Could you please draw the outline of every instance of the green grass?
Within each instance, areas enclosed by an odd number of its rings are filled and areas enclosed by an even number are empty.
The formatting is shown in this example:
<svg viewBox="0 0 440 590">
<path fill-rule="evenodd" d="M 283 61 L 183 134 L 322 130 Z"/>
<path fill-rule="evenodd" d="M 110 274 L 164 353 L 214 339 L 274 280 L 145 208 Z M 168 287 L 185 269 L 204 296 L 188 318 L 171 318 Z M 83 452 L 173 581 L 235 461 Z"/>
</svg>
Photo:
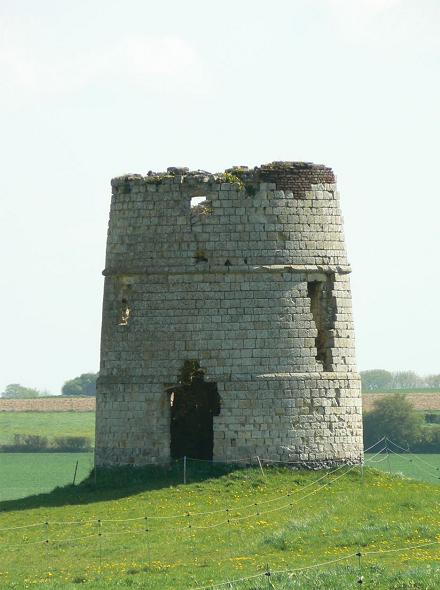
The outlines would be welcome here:
<svg viewBox="0 0 440 590">
<path fill-rule="evenodd" d="M 5 444 L 12 444 L 14 433 L 23 434 L 32 434 L 41 435 L 46 437 L 52 439 L 58 436 L 87 436 L 92 442 L 94 441 L 95 421 L 95 412 L 0 412 L 0 445 Z"/>
<path fill-rule="evenodd" d="M 440 454 L 398 454 L 390 453 L 389 460 L 385 454 L 374 459 L 374 463 L 370 463 L 370 455 L 366 453 L 365 458 L 367 464 L 383 471 L 391 473 L 399 473 L 408 477 L 436 484 L 440 484 Z"/>
<path fill-rule="evenodd" d="M 93 479 L 82 484 L 58 489 L 49 494 L 2 503 L 0 520 L 2 553 L 0 565 L 0 587 L 6 589 L 36 588 L 105 590 L 111 588 L 185 589 L 263 573 L 267 567 L 274 571 L 306 567 L 352 555 L 347 560 L 292 574 L 271 575 L 272 587 L 266 576 L 232 585 L 235 590 L 306 589 L 346 590 L 356 587 L 359 574 L 358 560 L 353 554 L 360 550 L 365 588 L 434 589 L 440 585 L 440 544 L 410 549 L 415 545 L 440 540 L 439 487 L 366 468 L 362 478 L 360 468 L 344 468 L 336 472 L 298 472 L 287 469 L 267 468 L 264 477 L 258 469 L 228 471 L 218 466 L 210 478 L 191 462 L 188 470 L 189 484 L 182 485 L 182 465 L 170 468 L 116 469 L 98 473 L 96 488 Z M 144 519 L 145 515 L 156 516 L 182 515 L 171 519 Z M 403 551 L 367 555 L 373 551 L 382 551 L 397 548 Z M 31 524 L 42 523 L 32 528 L 3 529 Z M 195 513 L 216 510 L 221 512 L 201 515 Z"/>
<path fill-rule="evenodd" d="M 93 453 L 0 453 L 0 472 L 1 476 L 0 491 L 0 501 L 9 500 L 50 491 L 55 487 L 72 483 L 75 469 L 76 461 L 78 461 L 78 470 L 76 478 L 77 483 L 88 476 L 93 466 Z"/>
</svg>

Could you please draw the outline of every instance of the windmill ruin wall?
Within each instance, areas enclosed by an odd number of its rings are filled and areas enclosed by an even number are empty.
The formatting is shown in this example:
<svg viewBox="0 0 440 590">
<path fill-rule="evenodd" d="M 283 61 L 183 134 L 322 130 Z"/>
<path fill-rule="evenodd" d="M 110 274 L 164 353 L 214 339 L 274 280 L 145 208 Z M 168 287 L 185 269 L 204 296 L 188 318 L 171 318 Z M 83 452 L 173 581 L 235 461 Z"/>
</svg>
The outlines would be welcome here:
<svg viewBox="0 0 440 590">
<path fill-rule="evenodd" d="M 112 197 L 106 256 L 100 375 L 97 386 L 96 463 L 100 465 L 165 463 L 184 454 L 229 461 L 256 457 L 285 461 L 298 461 L 308 465 L 359 462 L 362 458 L 362 427 L 360 381 L 356 368 L 349 274 L 336 181 L 331 168 L 307 163 L 277 162 L 252 169 L 241 167 L 219 174 L 170 167 L 167 173 L 123 176 L 112 180 Z"/>
</svg>

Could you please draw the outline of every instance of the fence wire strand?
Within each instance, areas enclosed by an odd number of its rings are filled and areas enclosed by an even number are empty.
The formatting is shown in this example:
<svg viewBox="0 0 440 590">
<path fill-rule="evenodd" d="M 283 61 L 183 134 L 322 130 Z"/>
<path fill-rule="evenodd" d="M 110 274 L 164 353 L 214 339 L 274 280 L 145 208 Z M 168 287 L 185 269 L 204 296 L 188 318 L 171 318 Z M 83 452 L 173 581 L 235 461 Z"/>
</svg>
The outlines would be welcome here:
<svg viewBox="0 0 440 590">
<path fill-rule="evenodd" d="M 349 466 L 345 465 L 341 465 L 338 467 L 328 471 L 320 477 L 306 485 L 281 495 L 266 500 L 262 500 L 242 506 L 238 506 L 237 509 L 242 510 L 248 509 L 252 507 L 275 502 L 285 498 L 293 496 L 307 489 L 316 485 L 325 479 L 344 469 L 347 470 L 341 475 L 344 475 L 360 467 L 356 465 Z M 188 513 L 184 513 L 169 515 L 143 515 L 135 517 L 122 519 L 100 519 L 100 523 L 119 523 L 140 521 L 146 518 L 150 520 L 184 519 Z M 72 521 L 58 521 L 50 522 L 50 526 L 65 526 L 95 524 L 96 519 L 87 519 L 82 521 L 78 520 Z M 209 511 L 191 512 L 191 517 L 205 516 L 224 513 L 231 509 L 231 506 L 224 506 L 218 509 Z M 0 528 L 0 532 L 4 532 L 21 529 L 41 526 L 45 526 L 46 522 L 32 523 L 15 527 L 10 527 Z M 373 455 L 372 459 L 383 452 L 384 448 Z M 381 439 L 376 443 L 369 450 L 384 439 Z M 336 478 L 333 478 L 332 481 L 339 479 L 340 475 Z M 327 484 L 319 488 L 327 487 Z"/>
<path fill-rule="evenodd" d="M 351 553 L 341 557 L 326 561 L 304 566 L 282 570 L 277 570 L 271 571 L 271 575 L 286 575 L 291 576 L 296 573 L 313 569 L 315 569 L 347 560 L 359 556 L 359 552 L 355 553 Z M 439 545 L 440 541 L 433 541 L 414 545 L 389 549 L 366 551 L 362 551 L 362 556 L 377 555 L 408 551 L 429 546 Z M 210 585 L 193 587 L 191 590 L 209 590 L 222 587 L 229 585 L 262 577 L 268 574 L 265 571 L 254 575 L 238 578 Z"/>
</svg>

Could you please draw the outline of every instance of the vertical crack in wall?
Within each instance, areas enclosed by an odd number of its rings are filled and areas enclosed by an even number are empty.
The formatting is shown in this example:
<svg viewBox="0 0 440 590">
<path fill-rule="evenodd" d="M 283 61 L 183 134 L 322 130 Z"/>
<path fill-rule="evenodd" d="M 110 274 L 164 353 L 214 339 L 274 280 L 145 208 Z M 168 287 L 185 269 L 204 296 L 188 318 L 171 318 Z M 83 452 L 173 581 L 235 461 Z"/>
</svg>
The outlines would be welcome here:
<svg viewBox="0 0 440 590">
<path fill-rule="evenodd" d="M 310 308 L 317 333 L 315 340 L 317 362 L 321 364 L 324 371 L 329 372 L 333 371 L 333 356 L 332 351 L 334 344 L 334 330 L 336 315 L 336 300 L 333 295 L 334 279 L 334 274 L 328 274 L 325 281 L 311 281 L 307 283 L 307 293 L 310 300 Z"/>
</svg>

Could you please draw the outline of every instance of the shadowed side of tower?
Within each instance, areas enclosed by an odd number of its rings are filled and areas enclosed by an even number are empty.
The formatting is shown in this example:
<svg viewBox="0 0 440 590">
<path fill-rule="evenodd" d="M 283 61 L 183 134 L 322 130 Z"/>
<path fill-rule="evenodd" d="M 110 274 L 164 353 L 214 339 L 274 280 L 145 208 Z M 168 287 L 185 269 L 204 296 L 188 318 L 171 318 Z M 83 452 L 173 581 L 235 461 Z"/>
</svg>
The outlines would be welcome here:
<svg viewBox="0 0 440 590">
<path fill-rule="evenodd" d="M 129 175 L 114 179 L 106 258 L 100 373 L 97 389 L 96 464 L 161 463 L 182 455 L 228 460 L 258 456 L 285 461 L 300 461 L 308 465 L 358 462 L 362 457 L 362 433 L 360 381 L 356 370 L 348 267 L 335 178 L 330 168 L 307 163 L 276 162 L 250 170 L 242 166 L 217 175 L 175 167 L 162 174 Z"/>
</svg>

